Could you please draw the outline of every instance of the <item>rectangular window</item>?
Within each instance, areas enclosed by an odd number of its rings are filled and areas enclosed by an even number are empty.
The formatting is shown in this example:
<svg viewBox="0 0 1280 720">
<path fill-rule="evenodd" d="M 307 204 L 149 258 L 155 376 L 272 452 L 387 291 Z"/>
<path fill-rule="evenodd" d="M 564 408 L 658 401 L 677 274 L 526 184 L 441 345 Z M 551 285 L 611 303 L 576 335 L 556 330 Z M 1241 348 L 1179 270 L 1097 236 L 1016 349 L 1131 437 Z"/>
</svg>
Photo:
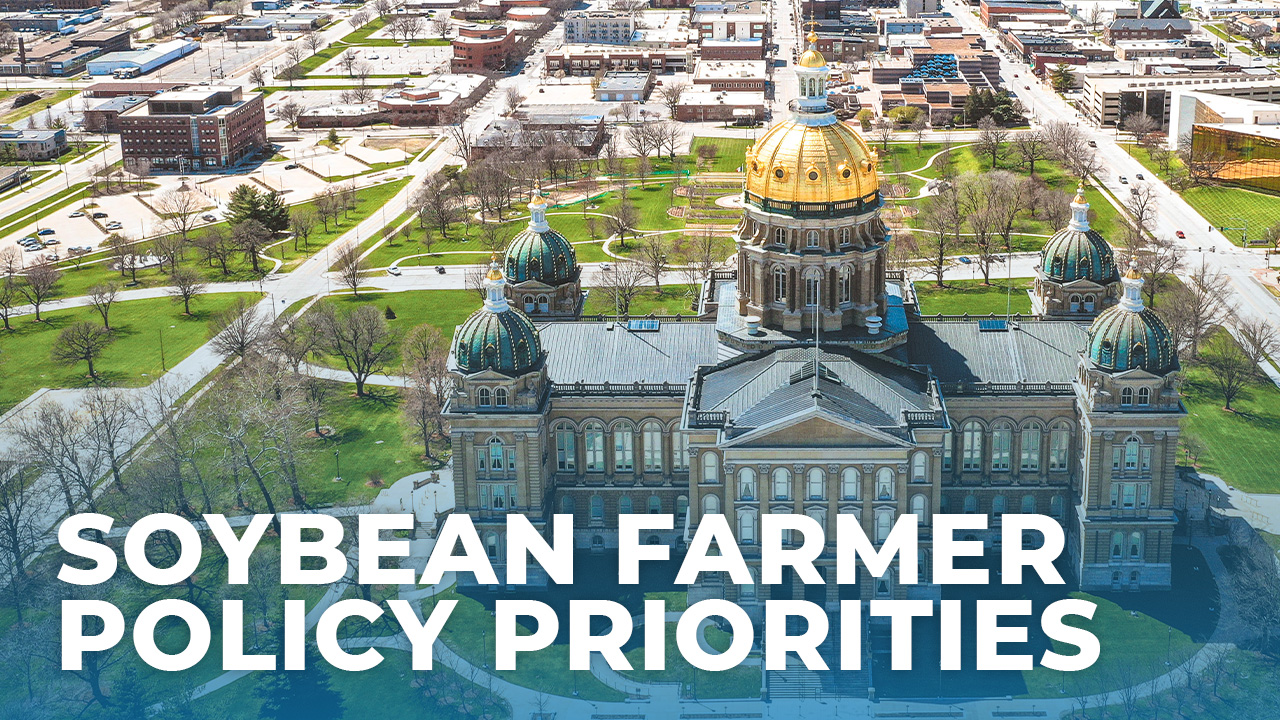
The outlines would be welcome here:
<svg viewBox="0 0 1280 720">
<path fill-rule="evenodd" d="M 629 472 L 634 469 L 633 450 L 633 433 L 628 429 L 614 431 L 614 438 L 615 472 Z"/>
<path fill-rule="evenodd" d="M 1112 483 L 1110 489 L 1110 508 L 1117 508 L 1119 503 L 1120 485 L 1119 483 Z"/>
<path fill-rule="evenodd" d="M 487 449 L 477 449 L 476 453 L 477 457 L 477 471 L 483 473 L 487 471 L 488 464 L 487 463 L 488 456 Z"/>
<path fill-rule="evenodd" d="M 1066 471 L 1068 468 L 1068 452 L 1070 440 L 1069 430 L 1065 429 L 1055 429 L 1051 432 L 1050 463 L 1050 471 Z"/>
<path fill-rule="evenodd" d="M 1141 470 L 1144 472 L 1150 472 L 1152 463 L 1152 447 L 1143 447 L 1141 450 Z"/>
<path fill-rule="evenodd" d="M 598 430 L 588 430 L 585 434 L 585 442 L 584 446 L 586 469 L 589 472 L 602 472 L 604 468 L 603 432 Z"/>
<path fill-rule="evenodd" d="M 1008 471 L 1010 467 L 1011 441 L 1011 431 L 1006 428 L 994 431 L 992 437 L 992 471 Z"/>
<path fill-rule="evenodd" d="M 1138 508 L 1146 508 L 1149 506 L 1150 492 L 1151 488 L 1149 483 L 1143 483 L 1138 486 Z"/>
<path fill-rule="evenodd" d="M 1135 483 L 1125 483 L 1123 486 L 1123 507 L 1126 509 L 1131 509 L 1135 507 L 1136 503 L 1136 495 L 1137 489 Z"/>
<path fill-rule="evenodd" d="M 1123 450 L 1120 446 L 1113 446 L 1112 465 L 1112 469 L 1115 473 L 1121 470 Z"/>
<path fill-rule="evenodd" d="M 576 464 L 576 452 L 574 431 L 567 429 L 558 429 L 556 433 L 556 447 L 557 467 L 558 471 L 574 471 Z"/>
<path fill-rule="evenodd" d="M 1025 472 L 1038 472 L 1040 464 L 1040 430 L 1037 426 L 1022 430 L 1021 437 L 1020 460 L 1020 471 Z"/>
</svg>

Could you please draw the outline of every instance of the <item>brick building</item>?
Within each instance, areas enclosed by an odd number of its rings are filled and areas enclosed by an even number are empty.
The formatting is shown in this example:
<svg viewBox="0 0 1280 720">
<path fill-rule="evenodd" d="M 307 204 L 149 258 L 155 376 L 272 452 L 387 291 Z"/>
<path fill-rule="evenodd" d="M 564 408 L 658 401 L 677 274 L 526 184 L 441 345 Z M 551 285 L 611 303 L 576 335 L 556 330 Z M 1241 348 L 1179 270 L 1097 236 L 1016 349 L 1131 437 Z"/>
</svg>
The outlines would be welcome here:
<svg viewBox="0 0 1280 720">
<path fill-rule="evenodd" d="M 262 95 L 257 93 L 245 94 L 241 88 L 229 86 L 210 86 L 165 93 L 149 98 L 147 102 L 119 115 L 118 121 L 125 163 L 145 158 L 153 169 L 191 171 L 224 169 L 235 165 L 258 152 L 266 143 L 265 117 Z"/>
<path fill-rule="evenodd" d="M 1115 20 L 1104 30 L 1103 41 L 1111 45 L 1119 41 L 1183 39 L 1192 32 L 1191 20 L 1181 19 L 1122 19 Z"/>
<path fill-rule="evenodd" d="M 694 86 L 704 90 L 738 92 L 763 92 L 768 82 L 766 61 L 700 61 L 695 69 L 693 80 Z"/>
<path fill-rule="evenodd" d="M 451 67 L 456 72 L 470 72 L 501 68 L 505 66 L 515 38 L 514 32 L 502 25 L 477 25 L 461 25 L 457 29 L 457 36 L 452 40 L 453 56 Z"/>
</svg>

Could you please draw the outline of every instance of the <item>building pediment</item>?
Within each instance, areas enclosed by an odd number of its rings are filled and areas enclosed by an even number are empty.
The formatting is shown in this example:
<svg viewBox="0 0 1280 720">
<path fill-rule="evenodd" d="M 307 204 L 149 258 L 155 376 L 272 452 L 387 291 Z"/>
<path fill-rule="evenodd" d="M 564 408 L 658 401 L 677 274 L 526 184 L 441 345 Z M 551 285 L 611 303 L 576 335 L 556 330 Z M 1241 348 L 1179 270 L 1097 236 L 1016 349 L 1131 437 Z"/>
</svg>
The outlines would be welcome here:
<svg viewBox="0 0 1280 720">
<path fill-rule="evenodd" d="M 910 447 L 911 443 L 891 433 L 840 415 L 820 406 L 816 406 L 751 430 L 721 443 L 722 447 L 800 447 L 811 448 L 832 447 Z"/>
</svg>

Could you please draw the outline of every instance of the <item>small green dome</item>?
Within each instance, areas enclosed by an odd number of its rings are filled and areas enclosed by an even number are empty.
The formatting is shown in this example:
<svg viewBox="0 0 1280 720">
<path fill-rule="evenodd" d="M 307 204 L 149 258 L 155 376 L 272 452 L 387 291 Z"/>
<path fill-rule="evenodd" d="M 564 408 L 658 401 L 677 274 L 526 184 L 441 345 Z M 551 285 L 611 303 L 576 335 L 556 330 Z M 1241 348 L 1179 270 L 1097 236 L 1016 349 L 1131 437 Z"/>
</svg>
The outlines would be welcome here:
<svg viewBox="0 0 1280 720">
<path fill-rule="evenodd" d="M 538 330 L 526 315 L 510 306 L 505 296 L 505 279 L 501 271 L 495 253 L 484 279 L 485 294 L 484 307 L 471 315 L 456 331 L 453 344 L 453 357 L 458 369 L 468 374 L 488 370 L 513 376 L 525 373 L 537 367 L 543 358 Z"/>
<path fill-rule="evenodd" d="M 515 237 L 506 251 L 505 269 L 507 277 L 514 283 L 533 281 L 555 286 L 569 282 L 577 278 L 579 271 L 575 249 L 562 235 L 553 230 L 540 233 L 527 228 Z"/>
<path fill-rule="evenodd" d="M 1141 297 L 1142 277 L 1132 268 L 1123 278 L 1124 294 L 1120 304 L 1105 311 L 1096 318 L 1088 332 L 1088 357 L 1099 369 L 1114 372 L 1142 369 L 1157 375 L 1165 375 L 1179 369 L 1177 345 L 1169 328 L 1154 311 L 1143 306 Z"/>
<path fill-rule="evenodd" d="M 514 237 L 506 252 L 505 275 L 511 282 L 520 283 L 533 280 L 554 287 L 577 279 L 579 272 L 575 249 L 563 235 L 551 229 L 546 219 L 546 202 L 539 194 L 535 194 L 528 206 L 532 214 L 527 228 Z"/>
<path fill-rule="evenodd" d="M 1079 280 L 1088 280 L 1101 285 L 1117 282 L 1118 274 L 1112 249 L 1101 234 L 1089 227 L 1088 218 L 1089 205 L 1083 197 L 1083 185 L 1072 203 L 1073 217 L 1068 226 L 1058 231 L 1046 243 L 1040 255 L 1040 267 L 1048 278 L 1055 281 L 1067 283 Z"/>
<path fill-rule="evenodd" d="M 538 331 L 531 320 L 513 307 L 501 312 L 494 312 L 485 307 L 470 315 L 455 335 L 454 354 L 457 365 L 462 371 L 469 373 L 492 370 L 508 375 L 520 375 L 536 367 L 542 355 Z"/>
</svg>

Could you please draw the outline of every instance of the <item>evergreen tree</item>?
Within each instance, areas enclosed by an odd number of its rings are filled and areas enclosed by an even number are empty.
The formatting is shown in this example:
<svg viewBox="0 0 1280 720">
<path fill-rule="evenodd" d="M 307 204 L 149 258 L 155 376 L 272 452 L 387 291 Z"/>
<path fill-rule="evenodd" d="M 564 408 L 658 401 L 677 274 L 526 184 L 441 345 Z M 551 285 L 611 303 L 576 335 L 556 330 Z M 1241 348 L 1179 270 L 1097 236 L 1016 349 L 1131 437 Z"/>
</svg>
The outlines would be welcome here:
<svg viewBox="0 0 1280 720">
<path fill-rule="evenodd" d="M 279 233 L 288 229 L 290 225 L 290 213 L 279 192 L 273 191 L 260 195 L 261 206 L 260 214 L 256 219 L 274 233 Z"/>
<path fill-rule="evenodd" d="M 229 204 L 228 223 L 233 227 L 251 219 L 259 220 L 262 216 L 264 198 L 256 189 L 247 184 L 241 184 L 232 191 L 229 197 Z"/>
<path fill-rule="evenodd" d="M 321 657 L 314 646 L 308 644 L 306 656 L 306 669 L 301 671 L 278 671 L 261 673 L 255 694 L 263 701 L 259 715 L 262 720 L 296 720 L 301 717 L 310 720 L 340 720 L 345 715 L 342 694 L 331 687 L 329 674 L 321 665 Z"/>
<path fill-rule="evenodd" d="M 111 705 L 100 715 L 106 720 L 131 720 L 135 718 L 145 718 L 150 714 L 148 709 L 153 703 L 149 686 L 144 683 L 135 667 L 127 667 L 112 685 L 110 699 Z"/>
<path fill-rule="evenodd" d="M 1075 76 L 1068 64 L 1064 63 L 1060 63 L 1050 72 L 1050 82 L 1055 91 L 1060 93 L 1068 91 L 1074 86 L 1075 80 Z"/>
</svg>

